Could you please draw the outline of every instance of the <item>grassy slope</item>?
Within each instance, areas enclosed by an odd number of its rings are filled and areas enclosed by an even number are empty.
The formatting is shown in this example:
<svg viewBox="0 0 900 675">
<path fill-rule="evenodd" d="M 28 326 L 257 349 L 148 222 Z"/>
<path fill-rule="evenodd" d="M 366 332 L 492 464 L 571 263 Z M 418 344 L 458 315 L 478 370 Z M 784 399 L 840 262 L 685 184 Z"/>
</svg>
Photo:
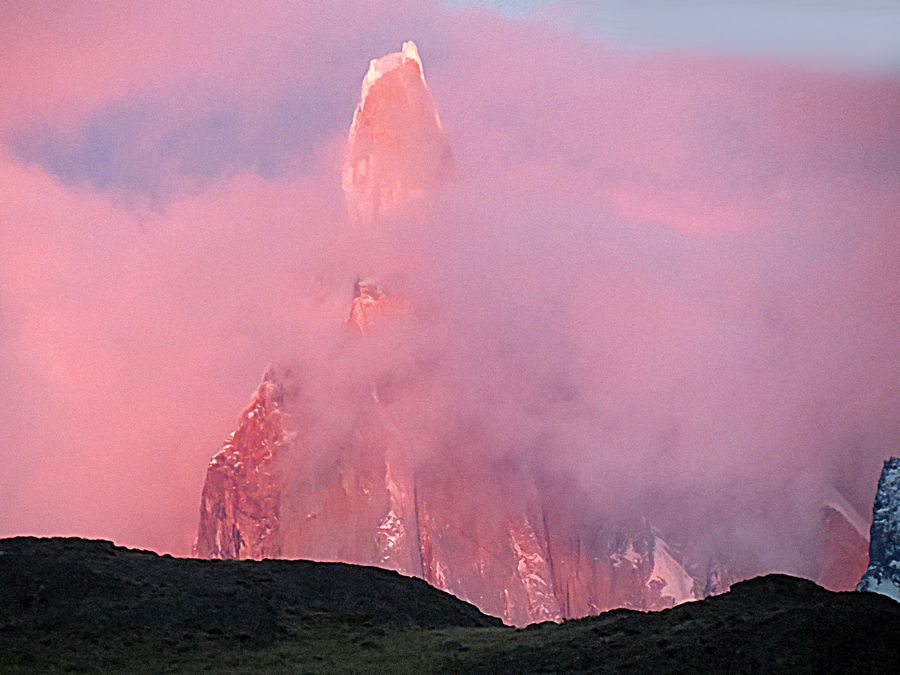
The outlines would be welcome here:
<svg viewBox="0 0 900 675">
<path fill-rule="evenodd" d="M 832 593 L 800 579 L 776 575 L 741 583 L 729 594 L 657 613 L 618 611 L 557 626 L 548 624 L 517 631 L 479 613 L 476 609 L 415 579 L 372 568 L 298 561 L 235 562 L 182 560 L 114 547 L 107 542 L 61 539 L 0 539 L 0 672 L 106 671 L 149 672 L 213 669 L 219 672 L 379 672 L 661 671 L 784 672 L 896 672 L 900 659 L 900 604 L 872 594 Z"/>
</svg>

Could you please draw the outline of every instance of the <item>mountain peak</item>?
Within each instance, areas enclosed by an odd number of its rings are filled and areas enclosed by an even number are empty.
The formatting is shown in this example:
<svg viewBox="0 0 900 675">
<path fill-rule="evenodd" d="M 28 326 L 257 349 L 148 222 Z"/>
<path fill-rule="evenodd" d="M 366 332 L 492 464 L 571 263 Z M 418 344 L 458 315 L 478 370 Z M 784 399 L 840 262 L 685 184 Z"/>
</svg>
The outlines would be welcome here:
<svg viewBox="0 0 900 675">
<path fill-rule="evenodd" d="M 413 62 L 418 65 L 419 74 L 423 84 L 428 88 L 424 76 L 424 67 L 415 41 L 408 41 L 403 43 L 401 51 L 390 53 L 370 61 L 369 68 L 364 78 L 360 98 L 360 104 L 362 108 L 372 86 L 384 75 L 408 62 Z"/>
<path fill-rule="evenodd" d="M 402 49 L 372 60 L 363 79 L 360 97 L 348 135 L 347 151 L 342 174 L 342 183 L 351 217 L 358 221 L 370 224 L 378 222 L 382 217 L 412 203 L 419 202 L 439 184 L 452 168 L 452 155 L 435 105 L 425 79 L 422 60 L 416 43 L 409 41 L 403 44 Z"/>
</svg>

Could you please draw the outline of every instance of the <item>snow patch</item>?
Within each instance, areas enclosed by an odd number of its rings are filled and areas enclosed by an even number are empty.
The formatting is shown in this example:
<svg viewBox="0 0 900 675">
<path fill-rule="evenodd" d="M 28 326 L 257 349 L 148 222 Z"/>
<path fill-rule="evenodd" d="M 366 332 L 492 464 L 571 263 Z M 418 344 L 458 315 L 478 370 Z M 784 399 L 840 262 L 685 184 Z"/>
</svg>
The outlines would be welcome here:
<svg viewBox="0 0 900 675">
<path fill-rule="evenodd" d="M 388 513 L 382 520 L 378 527 L 377 536 L 381 553 L 381 562 L 398 564 L 396 557 L 397 553 L 405 542 L 407 529 L 402 515 L 406 494 L 394 477 L 389 463 L 386 463 L 385 486 L 389 496 L 390 504 Z"/>
<path fill-rule="evenodd" d="M 649 588 L 658 585 L 661 597 L 670 597 L 675 605 L 697 599 L 693 591 L 695 581 L 673 555 L 667 543 L 659 537 L 655 537 L 654 542 L 653 558 L 654 566 L 647 584 Z"/>
<path fill-rule="evenodd" d="M 425 82 L 423 64 L 416 44 L 412 41 L 403 42 L 401 51 L 387 54 L 379 58 L 370 60 L 369 68 L 363 81 L 361 93 L 360 106 L 364 105 L 370 89 L 379 79 L 389 72 L 398 68 L 406 62 L 412 61 L 418 64 L 419 73 L 424 85 Z"/>
<path fill-rule="evenodd" d="M 541 548 L 533 528 L 526 520 L 518 527 L 511 528 L 510 533 L 511 544 L 517 563 L 516 568 L 517 574 L 524 588 L 528 604 L 528 614 L 532 621 L 552 620 L 558 621 L 562 614 L 551 584 L 547 579 L 549 575 L 549 566 L 541 553 Z"/>
</svg>

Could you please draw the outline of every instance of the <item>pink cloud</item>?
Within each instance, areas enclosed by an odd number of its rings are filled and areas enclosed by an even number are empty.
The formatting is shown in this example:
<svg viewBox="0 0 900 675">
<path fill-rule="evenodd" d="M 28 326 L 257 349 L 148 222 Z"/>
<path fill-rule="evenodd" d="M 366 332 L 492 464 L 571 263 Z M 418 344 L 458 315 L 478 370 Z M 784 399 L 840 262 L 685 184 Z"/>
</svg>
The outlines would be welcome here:
<svg viewBox="0 0 900 675">
<path fill-rule="evenodd" d="M 242 114 L 238 138 L 279 145 L 282 131 L 256 122 L 296 87 L 347 86 L 350 107 L 310 112 L 310 123 L 335 116 L 347 124 L 367 59 L 416 38 L 459 170 L 425 223 L 401 223 L 374 233 L 348 224 L 340 188 L 341 137 L 319 136 L 305 170 L 262 178 L 256 166 L 240 166 L 190 190 L 174 190 L 161 209 L 131 207 L 119 190 L 63 181 L 45 166 L 26 165 L 10 144 L 0 162 L 0 372 L 13 402 L 4 408 L 0 516 L 3 532 L 77 533 L 183 553 L 189 549 L 206 462 L 234 421 L 267 363 L 280 355 L 303 355 L 317 373 L 343 372 L 330 349 L 356 274 L 396 272 L 427 325 L 405 324 L 375 346 L 383 368 L 438 354 L 440 387 L 424 380 L 403 407 L 423 434 L 450 410 L 477 416 L 490 409 L 489 438 L 521 442 L 523 462 L 563 465 L 604 508 L 666 488 L 725 490 L 730 481 L 759 486 L 773 473 L 798 476 L 793 487 L 815 493 L 837 477 L 861 507 L 868 500 L 876 465 L 896 436 L 900 255 L 896 236 L 900 89 L 895 77 L 870 81 L 705 59 L 618 53 L 541 24 L 519 24 L 485 12 L 442 9 L 433 3 L 352 3 L 341 8 L 273 3 L 249 13 L 245 4 L 207 6 L 69 5 L 18 9 L 1 20 L 9 49 L 0 74 L 5 138 L 12 138 L 38 120 L 65 139 L 84 136 L 87 121 L 115 102 L 166 100 L 171 116 L 148 124 L 123 150 L 128 162 L 144 163 L 173 127 L 186 127 L 226 99 Z M 579 405 L 545 401 L 546 392 L 562 382 L 579 394 Z M 533 449 L 548 433 L 554 440 L 546 454 Z M 321 400 L 337 402 L 337 394 L 322 385 Z M 478 464 L 475 451 L 458 461 Z"/>
</svg>

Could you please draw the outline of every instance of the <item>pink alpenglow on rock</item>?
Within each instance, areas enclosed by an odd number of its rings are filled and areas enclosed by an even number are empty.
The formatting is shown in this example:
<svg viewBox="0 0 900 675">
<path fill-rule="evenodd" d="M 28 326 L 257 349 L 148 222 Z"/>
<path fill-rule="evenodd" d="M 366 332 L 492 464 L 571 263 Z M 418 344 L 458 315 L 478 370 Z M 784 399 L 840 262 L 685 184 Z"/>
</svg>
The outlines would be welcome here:
<svg viewBox="0 0 900 675">
<path fill-rule="evenodd" d="M 452 170 L 453 164 L 452 154 L 437 111 L 425 78 L 423 66 L 416 44 L 410 41 L 404 43 L 401 51 L 373 59 L 365 76 L 350 130 L 342 180 L 351 216 L 365 223 L 374 223 L 381 217 L 395 211 L 402 205 L 417 202 L 445 179 Z"/>
</svg>

